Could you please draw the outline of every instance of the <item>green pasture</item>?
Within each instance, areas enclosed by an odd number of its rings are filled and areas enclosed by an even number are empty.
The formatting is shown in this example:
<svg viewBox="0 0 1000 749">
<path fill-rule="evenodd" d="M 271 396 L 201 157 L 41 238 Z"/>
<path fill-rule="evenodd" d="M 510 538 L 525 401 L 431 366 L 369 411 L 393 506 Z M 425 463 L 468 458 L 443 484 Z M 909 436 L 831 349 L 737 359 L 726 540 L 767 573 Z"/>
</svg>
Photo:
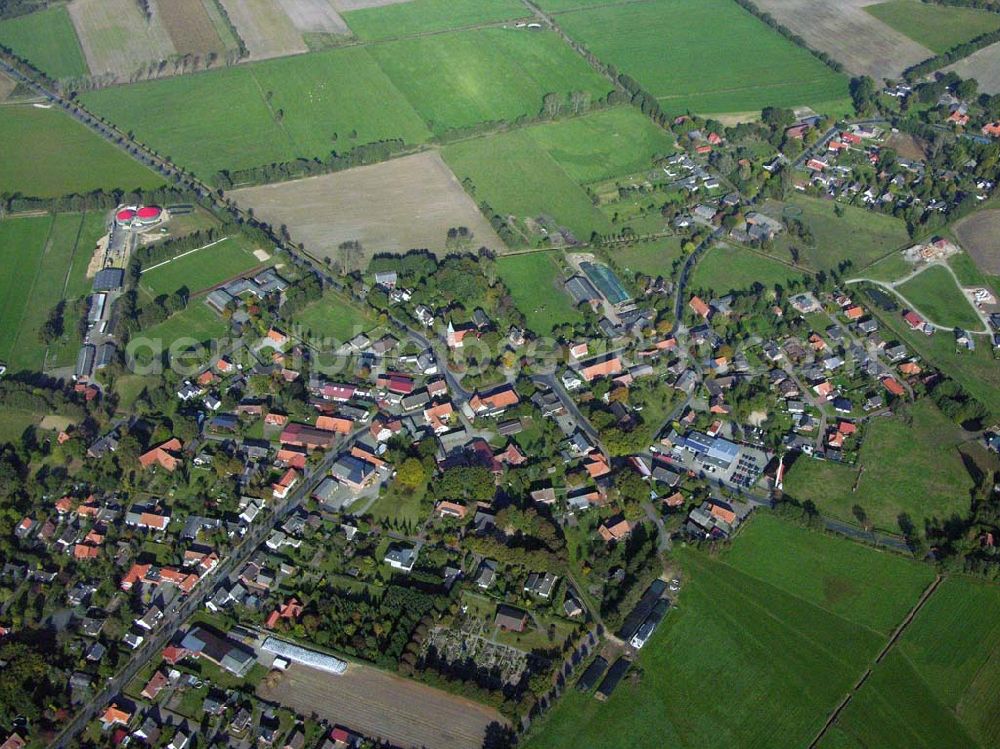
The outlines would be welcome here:
<svg viewBox="0 0 1000 749">
<path fill-rule="evenodd" d="M 873 16 L 908 37 L 939 54 L 982 35 L 1000 29 L 1000 14 L 978 9 L 953 7 L 915 0 L 892 0 L 867 6 L 865 10 Z"/>
<path fill-rule="evenodd" d="M 984 325 L 956 284 L 950 272 L 941 266 L 931 266 L 897 288 L 900 293 L 925 316 L 934 323 L 950 328 L 956 327 L 972 330 L 981 330 Z"/>
<path fill-rule="evenodd" d="M 307 306 L 295 316 L 295 323 L 301 327 L 303 335 L 310 338 L 331 339 L 341 342 L 349 340 L 359 333 L 371 330 L 372 320 L 367 311 L 337 294 L 328 293 L 322 298 Z"/>
<path fill-rule="evenodd" d="M 639 241 L 625 245 L 612 247 L 608 253 L 618 267 L 626 271 L 641 273 L 654 278 L 661 276 L 671 277 L 673 262 L 682 256 L 682 246 L 684 239 L 679 236 L 670 236 L 651 240 Z"/>
<path fill-rule="evenodd" d="M 0 44 L 9 47 L 15 54 L 26 59 L 43 72 L 55 79 L 70 78 L 87 75 L 89 71 L 73 24 L 65 5 L 56 5 L 27 15 L 0 21 Z"/>
<path fill-rule="evenodd" d="M 562 286 L 558 260 L 562 255 L 550 252 L 533 253 L 502 257 L 498 261 L 498 267 L 501 277 L 518 307 L 525 316 L 527 327 L 538 334 L 548 334 L 557 326 L 567 323 L 576 323 L 582 321 L 582 314 L 573 306 L 572 299 Z"/>
<path fill-rule="evenodd" d="M 746 248 L 728 245 L 718 245 L 708 250 L 698 262 L 691 280 L 691 288 L 708 290 L 721 295 L 733 290 L 749 289 L 759 282 L 765 289 L 771 289 L 777 285 L 787 288 L 789 279 L 801 279 L 804 273 Z"/>
<path fill-rule="evenodd" d="M 343 13 L 344 19 L 356 36 L 365 40 L 382 39 L 449 30 L 481 24 L 490 24 L 523 17 L 533 17 L 531 13 L 520 0 L 443 0 L 412 0 L 408 2 L 362 9 Z"/>
</svg>

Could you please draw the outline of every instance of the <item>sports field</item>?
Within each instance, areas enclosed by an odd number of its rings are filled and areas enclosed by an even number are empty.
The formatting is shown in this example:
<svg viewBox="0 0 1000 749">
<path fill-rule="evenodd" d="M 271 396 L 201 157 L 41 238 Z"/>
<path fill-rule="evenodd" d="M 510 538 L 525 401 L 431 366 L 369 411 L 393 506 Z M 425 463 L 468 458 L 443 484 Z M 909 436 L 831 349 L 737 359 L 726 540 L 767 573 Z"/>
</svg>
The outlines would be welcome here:
<svg viewBox="0 0 1000 749">
<path fill-rule="evenodd" d="M 970 493 L 973 483 L 957 449 L 963 437 L 959 427 L 946 418 L 929 399 L 921 399 L 908 408 L 907 417 L 877 418 L 870 426 L 861 450 L 859 465 L 864 467 L 856 492 L 850 491 L 857 476 L 857 468 L 826 463 L 803 456 L 798 459 L 789 472 L 785 484 L 785 493 L 799 501 L 813 500 L 821 513 L 856 523 L 852 510 L 858 504 L 876 528 L 893 533 L 900 533 L 898 517 L 906 513 L 920 532 L 924 531 L 924 521 L 931 519 L 948 520 L 955 516 L 963 518 L 969 514 L 971 503 Z"/>
<path fill-rule="evenodd" d="M 552 217 L 559 225 L 569 227 L 580 240 L 587 241 L 593 232 L 606 233 L 612 230 L 610 220 L 595 207 L 585 190 L 571 179 L 557 162 L 534 141 L 528 130 L 517 130 L 492 137 L 470 140 L 447 146 L 442 150 L 442 155 L 459 179 L 470 179 L 475 187 L 474 200 L 485 201 L 496 211 L 505 216 L 512 215 L 519 222 L 544 215 Z"/>
<path fill-rule="evenodd" d="M 584 91 L 596 99 L 606 95 L 612 87 L 553 32 L 509 28 L 487 28 L 412 38 L 370 46 L 370 53 L 435 134 L 484 122 L 513 121 L 522 116 L 537 116 L 541 111 L 545 94 L 554 93 L 566 99 L 572 91 Z"/>
<path fill-rule="evenodd" d="M 86 93 L 83 98 L 86 104 L 124 129 L 134 131 L 137 138 L 206 178 L 220 170 L 245 168 L 304 157 L 324 157 L 334 150 L 346 151 L 357 145 L 395 137 L 416 144 L 430 136 L 421 119 L 378 67 L 366 48 L 350 48 L 286 58 Z"/>
<path fill-rule="evenodd" d="M 762 212 L 779 219 L 796 218 L 809 228 L 815 241 L 813 245 L 784 235 L 776 240 L 773 251 L 783 260 L 790 260 L 788 245 L 793 244 L 800 249 L 800 262 L 812 270 L 833 270 L 843 261 L 852 261 L 852 274 L 895 250 L 901 249 L 910 243 L 905 224 L 902 220 L 853 206 L 841 205 L 843 216 L 836 216 L 834 202 L 802 195 L 792 195 L 786 204 L 768 203 Z"/>
<path fill-rule="evenodd" d="M 639 653 L 640 679 L 626 678 L 604 704 L 570 687 L 561 701 L 537 724 L 525 745 L 530 749 L 550 749 L 589 746 L 620 748 L 674 746 L 722 747 L 743 746 L 806 746 L 884 642 L 886 630 L 901 619 L 932 577 L 932 571 L 903 559 L 784 524 L 770 517 L 758 517 L 737 537 L 732 549 L 715 558 L 690 548 L 675 548 L 675 556 L 682 566 L 684 583 L 677 608 L 670 610 L 654 637 Z"/>
<path fill-rule="evenodd" d="M 409 0 L 411 1 L 357 10 L 345 14 L 345 20 L 356 36 L 364 40 L 381 39 L 460 28 L 481 24 L 495 23 L 517 18 L 530 17 L 531 13 L 520 0 L 492 0 L 488 3 L 481 0 Z"/>
<path fill-rule="evenodd" d="M 472 231 L 474 248 L 484 246 L 494 251 L 503 251 L 504 244 L 436 151 L 427 151 L 376 164 L 306 179 L 247 188 L 229 193 L 242 205 L 252 207 L 256 216 L 274 227 L 287 226 L 294 242 L 300 242 L 315 256 L 337 259 L 337 249 L 344 241 L 360 241 L 367 258 L 379 252 L 403 252 L 413 249 L 445 250 L 448 229 L 464 226 Z"/>
<path fill-rule="evenodd" d="M 161 178 L 60 111 L 35 108 L 29 105 L 0 107 L 0 173 L 3 177 L 0 191 L 40 197 L 55 197 L 73 193 L 85 193 L 99 188 L 112 189 L 152 188 L 164 184 Z"/>
<path fill-rule="evenodd" d="M 1000 14 L 972 8 L 951 7 L 922 2 L 918 0 L 890 0 L 865 7 L 866 11 L 896 30 L 937 53 L 945 52 L 953 47 L 1000 28 Z"/>
<path fill-rule="evenodd" d="M 928 268 L 896 289 L 933 323 L 950 328 L 956 327 L 972 330 L 982 330 L 983 324 L 956 284 L 954 278 L 944 267 L 934 266 Z"/>
<path fill-rule="evenodd" d="M 691 288 L 702 289 L 718 294 L 724 294 L 734 290 L 748 289 L 759 283 L 767 290 L 773 289 L 776 284 L 786 288 L 789 280 L 796 278 L 801 279 L 804 274 L 800 271 L 745 248 L 726 245 L 719 245 L 710 249 L 698 262 L 691 280 Z"/>
<path fill-rule="evenodd" d="M 730 0 L 653 0 L 563 13 L 555 17 L 561 27 L 605 62 L 634 78 L 670 112 L 724 113 L 758 110 L 767 105 L 786 106 L 808 105 L 818 110 L 841 111 L 846 105 L 847 79 L 771 29 Z"/>
<path fill-rule="evenodd" d="M 986 747 L 1000 744 L 1000 624 L 994 614 L 1000 607 L 1000 587 L 971 579 L 955 577 L 945 580 L 921 610 L 887 659 L 876 667 L 870 680 L 863 687 L 836 723 L 838 734 L 822 747 L 849 746 L 914 747 Z"/>
<path fill-rule="evenodd" d="M 572 305 L 572 299 L 562 287 L 559 265 L 562 253 L 540 252 L 499 258 L 498 269 L 518 308 L 525 316 L 527 327 L 535 333 L 543 335 L 550 333 L 554 327 L 566 323 L 576 323 L 582 321 L 582 314 Z"/>
<path fill-rule="evenodd" d="M 262 264 L 245 242 L 237 238 L 230 238 L 212 246 L 178 258 L 143 273 L 140 280 L 140 288 L 150 299 L 165 294 L 171 294 L 185 287 L 192 294 L 205 290 L 246 272 Z"/>
<path fill-rule="evenodd" d="M 18 55 L 27 59 L 40 70 L 53 78 L 59 79 L 86 75 L 88 71 L 83 52 L 70 17 L 65 6 L 57 5 L 44 10 L 0 22 L 0 43 L 10 48 Z"/>
</svg>

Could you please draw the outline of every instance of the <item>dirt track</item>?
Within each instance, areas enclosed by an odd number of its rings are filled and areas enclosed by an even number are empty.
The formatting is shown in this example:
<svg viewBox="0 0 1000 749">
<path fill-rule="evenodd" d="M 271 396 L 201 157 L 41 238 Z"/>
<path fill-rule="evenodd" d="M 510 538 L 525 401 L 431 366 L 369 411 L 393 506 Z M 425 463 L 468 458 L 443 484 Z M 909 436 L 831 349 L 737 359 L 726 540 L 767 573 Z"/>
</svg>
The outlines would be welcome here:
<svg viewBox="0 0 1000 749">
<path fill-rule="evenodd" d="M 276 228 L 283 224 L 289 227 L 293 241 L 302 242 L 313 255 L 335 258 L 338 245 L 349 240 L 359 240 L 368 258 L 379 251 L 400 252 L 420 248 L 434 250 L 444 249 L 448 228 L 464 226 L 473 231 L 473 245 L 502 250 L 504 245 L 436 151 L 429 151 L 377 164 L 295 181 L 234 190 L 231 194 L 242 206 L 252 207 L 255 215 Z"/>
<path fill-rule="evenodd" d="M 370 667 L 352 663 L 343 675 L 337 676 L 296 664 L 292 665 L 276 684 L 267 687 L 268 679 L 258 688 L 258 695 L 267 700 L 277 702 L 308 716 L 313 713 L 332 722 L 371 736 L 380 738 L 404 749 L 480 749 L 487 724 L 504 720 L 494 709 Z"/>
<path fill-rule="evenodd" d="M 883 78 L 898 78 L 903 70 L 933 56 L 933 52 L 893 29 L 864 10 L 865 6 L 874 4 L 881 0 L 754 0 L 761 10 L 769 13 L 782 24 L 803 38 L 810 47 L 826 53 L 843 64 L 846 70 L 854 74 L 870 75 L 877 80 Z"/>
</svg>

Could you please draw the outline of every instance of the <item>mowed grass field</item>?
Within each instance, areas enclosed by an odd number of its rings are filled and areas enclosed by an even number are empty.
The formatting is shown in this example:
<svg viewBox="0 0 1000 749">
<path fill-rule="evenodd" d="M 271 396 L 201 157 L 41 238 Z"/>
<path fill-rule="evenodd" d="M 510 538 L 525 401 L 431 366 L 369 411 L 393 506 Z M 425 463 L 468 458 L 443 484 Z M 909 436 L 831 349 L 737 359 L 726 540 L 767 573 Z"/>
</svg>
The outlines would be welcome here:
<svg viewBox="0 0 1000 749">
<path fill-rule="evenodd" d="M 721 113 L 754 111 L 768 105 L 791 106 L 810 105 L 819 111 L 846 112 L 847 78 L 831 70 L 814 57 L 774 31 L 730 0 L 654 0 L 559 13 L 556 22 L 597 56 L 633 78 L 660 101 L 662 107 L 669 112 Z"/>
<path fill-rule="evenodd" d="M 587 746 L 621 748 L 675 746 L 720 747 L 745 746 L 807 746 L 829 714 L 883 644 L 890 629 L 903 618 L 933 576 L 930 568 L 839 539 L 789 526 L 767 515 L 753 518 L 728 551 L 715 558 L 691 548 L 675 548 L 675 556 L 683 570 L 684 583 L 676 608 L 671 609 L 650 642 L 639 652 L 637 663 L 643 673 L 638 681 L 626 678 L 605 704 L 570 687 L 560 702 L 534 728 L 525 745 L 530 749 L 558 749 Z"/>
<path fill-rule="evenodd" d="M 582 314 L 573 306 L 572 299 L 563 288 L 558 260 L 562 255 L 550 252 L 540 252 L 499 258 L 498 265 L 500 276 L 509 289 L 519 310 L 525 315 L 527 327 L 538 334 L 548 334 L 555 327 L 565 323 L 576 323 L 582 321 Z"/>
<path fill-rule="evenodd" d="M 73 193 L 85 193 L 101 188 L 108 190 L 116 188 L 127 190 L 160 187 L 164 180 L 60 111 L 41 109 L 26 105 L 0 107 L 0 181 L 0 192 L 38 197 L 55 197 Z"/>
<path fill-rule="evenodd" d="M 175 259 L 164 265 L 147 270 L 140 278 L 140 288 L 150 299 L 165 294 L 169 295 L 185 287 L 193 294 L 207 289 L 264 264 L 254 256 L 252 248 L 239 238 L 228 238 L 212 246 Z"/>
<path fill-rule="evenodd" d="M 896 250 L 908 245 L 910 241 L 904 221 L 849 205 L 837 204 L 845 211 L 843 216 L 836 216 L 834 202 L 802 195 L 792 195 L 785 204 L 768 203 L 762 211 L 778 219 L 796 218 L 809 228 L 815 240 L 814 246 L 785 235 L 776 240 L 773 252 L 780 253 L 780 259 L 790 261 L 789 245 L 793 244 L 800 249 L 800 262 L 812 270 L 835 270 L 842 261 L 849 261 L 853 264 L 850 272 L 855 274 L 861 269 Z"/>
<path fill-rule="evenodd" d="M 495 211 L 521 219 L 546 215 L 572 230 L 579 240 L 588 240 L 592 232 L 607 233 L 613 229 L 610 219 L 594 205 L 582 184 L 651 167 L 655 156 L 673 152 L 673 139 L 631 108 L 617 108 L 593 113 L 581 118 L 542 124 L 497 135 L 448 145 L 442 151 L 445 160 L 460 179 L 469 178 L 475 187 L 475 200 L 488 202 Z"/>
<path fill-rule="evenodd" d="M 354 34 L 364 40 L 381 39 L 461 28 L 474 25 L 496 23 L 512 19 L 531 17 L 531 13 L 520 0 L 443 0 L 410 0 L 406 2 L 356 10 L 344 14 L 344 19 Z"/>
<path fill-rule="evenodd" d="M 95 236 L 103 225 L 103 217 L 97 214 L 64 213 L 51 216 L 6 219 L 0 223 L 0 257 L 6 270 L 0 279 L 0 362 L 6 363 L 13 371 L 24 370 L 41 371 L 45 365 L 46 347 L 38 340 L 38 332 L 48 319 L 51 311 L 63 299 L 73 299 L 89 292 L 89 283 L 84 276 Z M 75 331 L 76 321 L 70 312 L 67 317 L 65 341 L 54 343 L 52 349 L 73 348 L 71 340 Z M 55 361 L 47 364 L 72 363 Z"/>
<path fill-rule="evenodd" d="M 1000 608 L 1000 587 L 968 578 L 954 577 L 944 581 L 916 617 L 887 659 L 877 666 L 873 674 L 835 724 L 838 735 L 822 746 L 939 747 L 987 747 L 1000 745 L 1000 622 L 994 613 Z"/>
<path fill-rule="evenodd" d="M 594 206 L 587 192 L 569 177 L 559 164 L 533 140 L 528 130 L 517 130 L 492 137 L 470 140 L 446 146 L 441 152 L 445 160 L 460 180 L 470 179 L 475 188 L 474 198 L 477 202 L 485 201 L 497 212 L 505 216 L 511 215 L 520 220 L 546 215 L 552 217 L 559 225 L 569 227 L 579 239 L 587 241 L 593 232 L 608 233 L 613 229 L 610 220 Z"/>
<path fill-rule="evenodd" d="M 964 329 L 979 330 L 983 329 L 983 324 L 955 282 L 954 278 L 945 268 L 933 265 L 898 287 L 898 291 L 933 322 L 946 327 L 959 327 Z"/>
<path fill-rule="evenodd" d="M 585 117 L 538 125 L 530 129 L 531 137 L 553 157 L 571 179 L 581 184 L 585 184 L 653 168 L 653 160 L 673 154 L 677 149 L 673 136 L 653 124 L 632 107 L 619 107 L 593 113 Z"/>
<path fill-rule="evenodd" d="M 141 331 L 132 337 L 133 344 L 138 339 L 151 342 L 165 352 L 174 344 L 178 344 L 178 350 L 194 343 L 208 346 L 212 340 L 223 336 L 227 331 L 226 323 L 201 299 L 194 299 L 187 308 L 164 321 Z M 141 361 L 147 360 L 145 347 L 139 346 L 136 357 Z M 209 352 L 205 350 L 202 358 L 207 361 Z"/>
<path fill-rule="evenodd" d="M 552 92 L 566 99 L 573 90 L 585 92 L 595 99 L 605 96 L 611 89 L 610 83 L 600 76 L 553 32 L 510 28 L 486 28 L 405 39 L 371 46 L 369 50 L 385 72 L 435 134 L 484 122 L 513 121 L 520 117 L 538 115 L 542 109 L 544 96 Z"/>
<path fill-rule="evenodd" d="M 313 343 L 318 346 L 322 343 L 314 339 L 333 339 L 340 342 L 349 340 L 359 333 L 371 330 L 373 321 L 369 313 L 351 301 L 336 293 L 328 293 L 321 299 L 309 305 L 295 316 L 295 323 L 300 326 L 303 337 L 307 339 L 313 339 Z M 329 350 L 330 346 L 320 346 Z"/>
<path fill-rule="evenodd" d="M 970 513 L 973 482 L 957 449 L 963 438 L 959 427 L 943 415 L 932 402 L 925 398 L 913 403 L 903 417 L 878 418 L 870 425 L 862 446 L 859 464 L 863 469 L 856 493 L 851 491 L 857 474 L 857 467 L 829 464 L 803 456 L 798 459 L 789 472 L 785 484 L 785 493 L 799 501 L 813 500 L 822 513 L 855 523 L 852 507 L 859 505 L 877 529 L 899 534 L 899 515 L 907 514 L 919 532 L 923 532 L 925 519 L 948 520 L 955 516 L 964 518 Z"/>
<path fill-rule="evenodd" d="M 411 106 L 381 70 L 366 48 L 350 48 L 275 60 L 91 92 L 83 96 L 87 106 L 135 134 L 137 138 L 205 178 L 223 169 L 239 169 L 304 157 L 321 157 L 382 139 L 399 138 L 412 145 L 424 142 L 431 135 Z"/>
<path fill-rule="evenodd" d="M 726 245 L 719 245 L 710 249 L 698 262 L 691 280 L 691 288 L 709 290 L 714 293 L 723 294 L 733 290 L 748 289 L 759 283 L 766 289 L 772 289 L 777 285 L 787 288 L 789 279 L 802 279 L 803 272 L 745 248 Z"/>
<path fill-rule="evenodd" d="M 0 43 L 8 47 L 18 55 L 27 59 L 40 70 L 55 79 L 60 79 L 86 75 L 89 71 L 73 24 L 65 6 L 57 5 L 41 11 L 0 22 Z"/>
<path fill-rule="evenodd" d="M 671 275 L 674 261 L 682 256 L 682 246 L 684 239 L 678 236 L 638 242 L 624 246 L 615 247 L 609 251 L 611 256 L 619 267 L 627 271 L 642 273 L 653 278 L 661 276 L 666 278 Z"/>
<path fill-rule="evenodd" d="M 881 21 L 937 53 L 941 53 L 981 35 L 1000 28 L 1000 15 L 986 10 L 945 6 L 913 0 L 891 0 L 865 7 L 866 11 Z"/>
</svg>

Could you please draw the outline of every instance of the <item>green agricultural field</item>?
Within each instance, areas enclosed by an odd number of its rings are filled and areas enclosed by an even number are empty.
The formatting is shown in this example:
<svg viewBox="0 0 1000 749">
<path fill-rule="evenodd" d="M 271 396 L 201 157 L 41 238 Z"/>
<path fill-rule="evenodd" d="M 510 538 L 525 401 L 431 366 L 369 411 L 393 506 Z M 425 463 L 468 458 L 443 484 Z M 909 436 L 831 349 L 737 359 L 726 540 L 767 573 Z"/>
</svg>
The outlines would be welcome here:
<svg viewBox="0 0 1000 749">
<path fill-rule="evenodd" d="M 516 18 L 531 17 L 532 14 L 520 0 L 492 0 L 488 3 L 481 0 L 412 0 L 408 2 L 369 8 L 344 13 L 344 18 L 355 35 L 364 40 L 382 39 L 462 28 L 475 25 L 496 23 Z"/>
<path fill-rule="evenodd" d="M 995 667 L 1000 657 L 1000 623 L 994 614 L 1000 606 L 1000 587 L 958 577 L 946 579 L 923 607 L 889 656 L 879 666 L 835 724 L 838 730 L 857 746 L 904 747 L 995 747 L 1000 741 L 1000 669 Z M 823 747 L 837 746 L 831 742 Z"/>
<path fill-rule="evenodd" d="M 171 294 L 185 287 L 193 294 L 210 288 L 261 265 L 262 261 L 255 257 L 251 248 L 240 239 L 230 238 L 207 248 L 172 260 L 166 264 L 145 271 L 140 278 L 140 289 L 151 298 Z"/>
<path fill-rule="evenodd" d="M 206 178 L 224 169 L 241 169 L 303 157 L 324 157 L 332 151 L 343 152 L 362 144 L 395 137 L 416 145 L 430 136 L 417 114 L 384 75 L 366 48 L 356 47 L 265 61 L 258 63 L 90 92 L 82 96 L 88 107 L 134 134 L 142 141 Z"/>
<path fill-rule="evenodd" d="M 783 590 L 846 619 L 887 635 L 894 630 L 933 579 L 933 568 L 887 552 L 874 551 L 869 547 L 817 532 L 804 536 L 802 529 L 769 514 L 761 514 L 726 554 L 725 562 L 748 575 L 765 580 Z"/>
<path fill-rule="evenodd" d="M 567 323 L 573 324 L 582 321 L 582 314 L 572 305 L 572 299 L 562 287 L 559 264 L 560 255 L 549 252 L 540 252 L 499 258 L 498 265 L 500 276 L 509 289 L 518 307 L 525 316 L 527 327 L 538 334 L 548 334 L 557 326 Z"/>
<path fill-rule="evenodd" d="M 488 122 L 512 122 L 522 117 L 534 117 L 542 111 L 544 95 L 554 92 L 567 100 L 572 91 L 586 92 L 594 99 L 602 98 L 611 90 L 610 83 L 600 76 L 553 32 L 509 28 L 487 28 L 413 38 L 371 46 L 370 53 L 435 134 Z"/>
<path fill-rule="evenodd" d="M 956 284 L 951 274 L 944 267 L 934 266 L 928 268 L 896 289 L 904 297 L 932 322 L 950 328 L 956 327 L 973 330 L 981 330 L 984 325 Z"/>
<path fill-rule="evenodd" d="M 758 282 L 766 289 L 772 289 L 776 284 L 787 288 L 789 279 L 801 279 L 804 274 L 800 271 L 745 248 L 726 245 L 718 245 L 708 250 L 703 257 L 699 260 L 691 280 L 691 288 L 709 290 L 714 293 L 723 294 L 733 290 L 748 289 Z"/>
<path fill-rule="evenodd" d="M 947 262 L 963 286 L 992 288 L 993 292 L 1000 294 L 1000 277 L 994 276 L 988 276 L 980 270 L 971 256 L 966 251 L 949 258 Z"/>
<path fill-rule="evenodd" d="M 330 293 L 323 298 L 311 304 L 295 315 L 295 323 L 301 327 L 303 336 L 320 339 L 331 338 L 339 342 L 347 341 L 359 333 L 371 330 L 373 323 L 370 315 L 354 303 L 336 294 Z"/>
<path fill-rule="evenodd" d="M 863 268 L 910 243 L 905 224 L 902 220 L 856 207 L 838 204 L 843 210 L 843 216 L 836 216 L 834 202 L 802 195 L 793 195 L 786 204 L 768 203 L 764 212 L 777 218 L 795 217 L 809 228 L 816 243 L 812 246 L 784 235 L 777 240 L 773 251 L 780 259 L 788 261 L 791 257 L 788 247 L 792 244 L 800 249 L 800 263 L 814 270 L 834 270 L 842 261 L 851 261 L 852 267 L 849 273 L 857 274 Z"/>
<path fill-rule="evenodd" d="M 869 428 L 862 446 L 859 464 L 864 467 L 856 492 L 850 492 L 856 473 L 844 466 L 818 467 L 808 457 L 800 457 L 790 471 L 786 483 L 786 493 L 798 501 L 812 500 L 823 513 L 854 523 L 853 507 L 859 504 L 876 529 L 900 533 L 898 517 L 905 512 L 919 531 L 924 531 L 924 520 L 966 517 L 970 511 L 972 480 L 957 449 L 963 437 L 960 428 L 948 419 L 926 398 L 912 404 L 903 416 L 875 419 Z"/>
<path fill-rule="evenodd" d="M 46 217 L 7 219 L 0 222 L 0 253 L 5 271 L 0 277 L 0 362 L 7 364 L 12 371 L 30 367 L 35 362 L 15 359 L 15 352 L 24 350 L 32 345 L 37 352 L 40 347 L 37 340 L 27 328 L 26 316 L 32 304 L 32 295 L 53 223 L 53 218 Z M 19 341 L 22 336 L 26 339 L 24 345 Z"/>
<path fill-rule="evenodd" d="M 810 105 L 819 111 L 846 112 L 847 78 L 830 70 L 820 61 L 774 31 L 730 0 L 654 0 L 575 11 L 556 16 L 560 26 L 597 56 L 638 81 L 669 112 L 722 113 L 756 111 L 767 105 L 786 106 Z"/>
<path fill-rule="evenodd" d="M 864 7 L 867 12 L 908 37 L 939 54 L 981 35 L 1000 28 L 1000 15 L 988 11 L 969 8 L 950 7 L 912 0 L 891 0 Z"/>
<path fill-rule="evenodd" d="M 133 160 L 124 153 L 60 111 L 21 105 L 0 107 L 0 172 L 3 176 L 0 191 L 11 194 L 19 193 L 36 197 L 55 197 L 73 193 L 86 193 L 100 188 L 109 189 L 119 188 L 127 190 L 158 187 L 163 184 L 162 178 Z"/>
<path fill-rule="evenodd" d="M 617 266 L 625 271 L 644 274 L 653 278 L 661 276 L 666 278 L 671 276 L 674 261 L 682 256 L 682 245 L 684 238 L 677 236 L 671 236 L 653 240 L 636 242 L 628 245 L 615 247 L 608 251 Z"/>
<path fill-rule="evenodd" d="M 756 518 L 717 559 L 690 548 L 675 548 L 674 557 L 681 565 L 685 581 L 676 608 L 671 610 L 650 642 L 638 653 L 639 679 L 626 678 L 606 703 L 570 688 L 558 704 L 534 727 L 525 745 L 530 749 L 556 749 L 597 745 L 608 749 L 669 746 L 727 747 L 738 746 L 806 746 L 885 641 L 894 617 L 902 618 L 933 574 L 906 560 L 796 527 L 787 528 L 774 518 Z M 758 564 L 750 575 L 744 568 Z"/>
<path fill-rule="evenodd" d="M 445 160 L 460 180 L 469 179 L 475 187 L 474 198 L 478 202 L 486 201 L 495 212 L 516 217 L 519 221 L 544 215 L 550 216 L 560 225 L 569 227 L 581 240 L 588 240 L 593 232 L 607 233 L 612 230 L 611 221 L 597 209 L 584 189 L 572 180 L 553 158 L 538 146 L 526 130 L 518 130 L 487 138 L 475 139 L 446 146 L 441 152 Z"/>
<path fill-rule="evenodd" d="M 618 107 L 579 118 L 540 125 L 530 128 L 531 137 L 556 160 L 570 178 L 582 185 L 653 168 L 654 159 L 672 154 L 677 150 L 673 136 L 659 128 L 634 108 Z"/>
<path fill-rule="evenodd" d="M 87 75 L 89 71 L 71 19 L 64 5 L 57 5 L 41 11 L 0 22 L 0 43 L 10 48 L 16 54 L 26 59 L 52 78 L 61 79 Z"/>
</svg>

